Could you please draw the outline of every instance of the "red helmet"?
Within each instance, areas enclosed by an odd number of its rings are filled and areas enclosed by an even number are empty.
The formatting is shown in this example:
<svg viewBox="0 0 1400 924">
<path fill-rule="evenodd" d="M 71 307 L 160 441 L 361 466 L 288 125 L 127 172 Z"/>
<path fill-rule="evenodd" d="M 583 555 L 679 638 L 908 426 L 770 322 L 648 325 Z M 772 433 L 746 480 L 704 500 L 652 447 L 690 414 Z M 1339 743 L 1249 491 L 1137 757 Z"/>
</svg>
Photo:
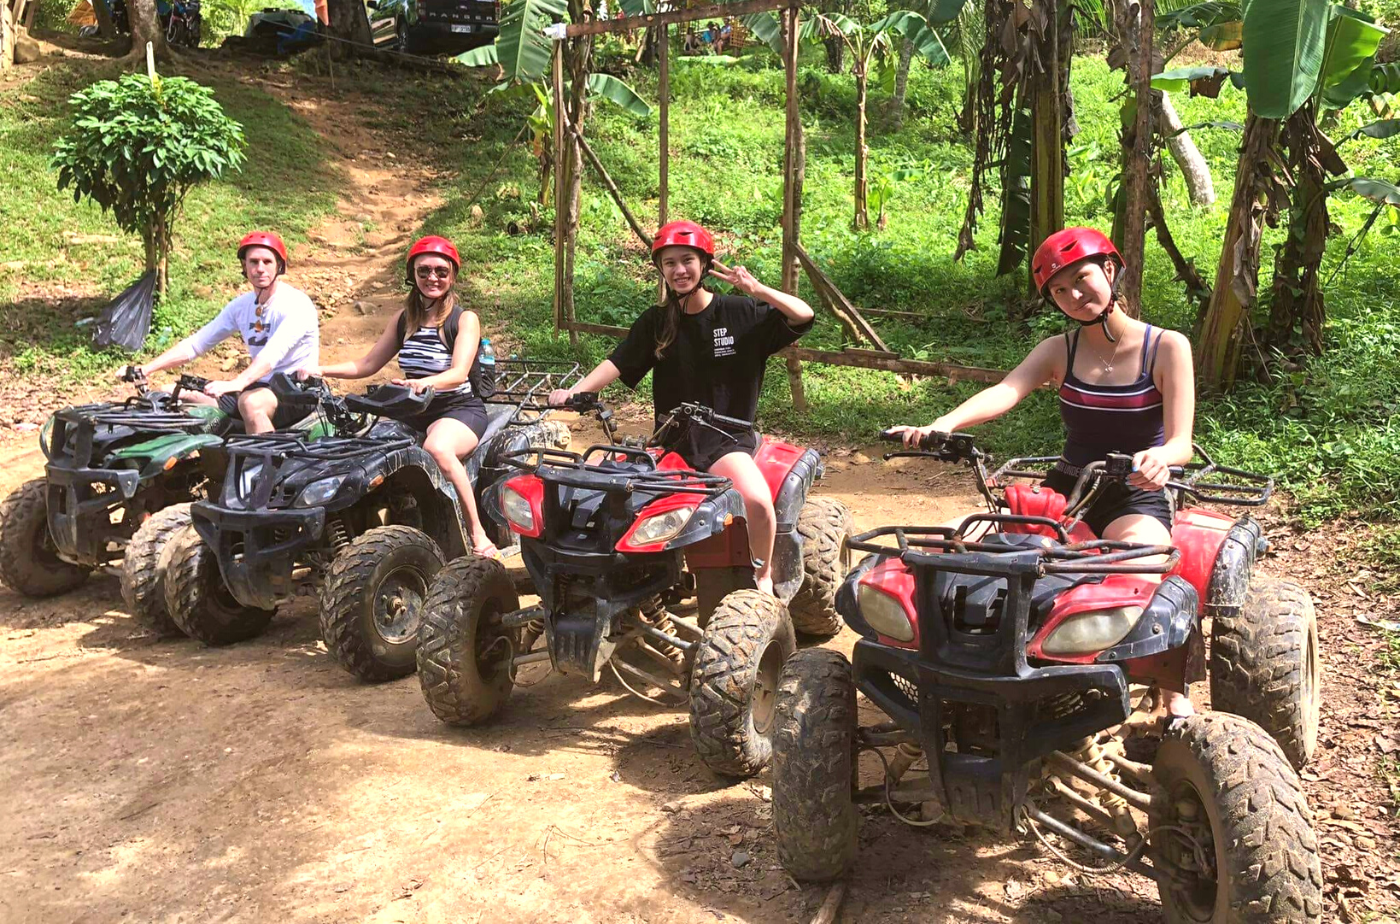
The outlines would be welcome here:
<svg viewBox="0 0 1400 924">
<path fill-rule="evenodd" d="M 247 250 L 252 247 L 262 247 L 272 250 L 279 260 L 278 274 L 286 272 L 288 260 L 286 247 L 281 238 L 276 233 L 255 231 L 247 234 L 239 243 L 237 253 L 241 263 Z"/>
<path fill-rule="evenodd" d="M 442 236 L 431 235 L 420 238 L 412 245 L 408 253 L 406 261 L 406 279 L 409 285 L 413 284 L 412 270 L 414 261 L 417 257 L 426 254 L 435 254 L 446 258 L 453 264 L 454 270 L 460 272 L 460 259 L 458 250 L 452 242 Z"/>
<path fill-rule="evenodd" d="M 694 222 L 678 220 L 666 224 L 659 229 L 652 245 L 653 262 L 657 262 L 662 249 L 669 246 L 684 246 L 698 250 L 712 260 L 715 253 L 713 237 L 702 227 Z"/>
<path fill-rule="evenodd" d="M 1084 227 L 1071 227 L 1054 233 L 1047 237 L 1037 250 L 1031 264 L 1033 278 L 1036 286 L 1042 297 L 1048 298 L 1047 289 L 1050 279 L 1058 272 L 1071 265 L 1086 259 L 1097 258 L 1113 258 L 1121 270 L 1125 264 L 1118 250 L 1107 236 L 1095 229 Z"/>
</svg>

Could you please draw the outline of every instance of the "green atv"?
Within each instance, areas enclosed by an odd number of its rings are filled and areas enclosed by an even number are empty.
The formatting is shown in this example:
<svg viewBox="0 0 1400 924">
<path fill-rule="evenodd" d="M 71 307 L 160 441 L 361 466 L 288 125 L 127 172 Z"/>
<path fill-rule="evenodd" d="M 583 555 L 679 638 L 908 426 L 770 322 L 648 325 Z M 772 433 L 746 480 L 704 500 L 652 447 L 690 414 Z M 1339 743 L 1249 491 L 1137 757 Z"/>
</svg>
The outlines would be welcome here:
<svg viewBox="0 0 1400 924">
<path fill-rule="evenodd" d="M 125 574 L 122 587 L 133 615 L 162 636 L 178 632 L 169 619 L 156 577 L 155 559 L 167 536 L 189 521 L 189 502 L 216 490 L 226 468 L 224 437 L 242 430 L 242 421 L 207 405 L 182 403 L 180 393 L 202 391 L 208 380 L 183 374 L 170 392 L 149 389 L 139 370 L 129 366 L 124 379 L 133 384 L 137 393 L 124 401 L 94 403 L 65 408 L 52 415 L 40 432 L 40 446 L 48 460 L 44 476 L 24 483 L 0 504 L 0 582 L 25 596 L 46 597 L 72 590 L 96 570 Z"/>
</svg>

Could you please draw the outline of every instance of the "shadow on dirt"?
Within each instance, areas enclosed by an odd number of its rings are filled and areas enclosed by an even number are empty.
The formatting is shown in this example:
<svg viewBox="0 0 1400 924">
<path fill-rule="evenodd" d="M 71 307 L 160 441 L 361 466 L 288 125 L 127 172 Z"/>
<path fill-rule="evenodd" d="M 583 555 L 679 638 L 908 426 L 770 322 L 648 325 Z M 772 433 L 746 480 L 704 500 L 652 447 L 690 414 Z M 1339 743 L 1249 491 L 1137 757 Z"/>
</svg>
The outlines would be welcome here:
<svg viewBox="0 0 1400 924">
<path fill-rule="evenodd" d="M 839 920 L 869 922 L 916 920 L 933 924 L 973 924 L 1010 921 L 1039 922 L 1092 920 L 1098 924 L 1136 924 L 1161 917 L 1153 886 L 1140 876 L 1097 881 L 1046 859 L 1036 847 L 972 829 L 940 825 L 918 831 L 902 825 L 881 808 L 863 813 L 859 855 L 849 878 Z M 700 798 L 666 804 L 663 821 L 635 843 L 675 892 L 714 912 L 757 923 L 811 919 L 828 892 L 826 884 L 798 884 L 781 868 L 773 838 L 771 803 L 763 801 L 764 781 L 757 781 L 717 801 Z"/>
<path fill-rule="evenodd" d="M 24 630 L 53 627 L 76 622 L 97 624 L 106 617 L 108 610 L 115 600 L 120 606 L 120 589 L 116 577 L 98 573 L 74 590 L 67 593 L 45 598 L 32 598 L 21 595 L 7 588 L 0 587 L 0 628 Z"/>
</svg>

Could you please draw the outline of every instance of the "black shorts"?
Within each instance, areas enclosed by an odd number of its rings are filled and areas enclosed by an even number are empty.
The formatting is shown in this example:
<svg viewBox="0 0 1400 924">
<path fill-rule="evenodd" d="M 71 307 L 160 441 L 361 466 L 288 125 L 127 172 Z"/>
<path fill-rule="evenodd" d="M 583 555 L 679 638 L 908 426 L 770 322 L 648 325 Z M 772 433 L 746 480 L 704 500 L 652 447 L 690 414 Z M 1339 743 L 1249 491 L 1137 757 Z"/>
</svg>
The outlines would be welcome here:
<svg viewBox="0 0 1400 924">
<path fill-rule="evenodd" d="M 754 431 L 743 434 L 734 434 L 734 439 L 703 427 L 692 425 L 680 437 L 668 444 L 668 448 L 678 453 L 694 471 L 708 472 L 719 459 L 733 452 L 743 452 L 753 457 L 756 453 L 759 445 L 759 435 Z"/>
<path fill-rule="evenodd" d="M 1102 537 L 1105 529 L 1114 521 L 1123 516 L 1138 514 L 1156 518 L 1170 533 L 1173 524 L 1172 507 L 1165 491 L 1150 491 L 1115 482 L 1107 485 L 1099 497 L 1082 516 L 1083 521 L 1097 536 Z M 1077 477 L 1052 468 L 1043 486 L 1068 496 L 1074 487 Z"/>
<path fill-rule="evenodd" d="M 242 391 L 225 393 L 216 400 L 219 411 L 230 417 L 241 418 L 238 402 L 241 395 L 261 390 L 270 390 L 270 384 L 257 382 Z M 271 419 L 274 430 L 284 430 L 290 428 L 306 416 L 309 412 L 304 413 L 297 409 L 288 407 L 286 403 L 279 400 Z"/>
<path fill-rule="evenodd" d="M 488 417 L 484 402 L 478 396 L 459 394 L 435 395 L 424 411 L 418 414 L 402 419 L 403 423 L 417 431 L 426 433 L 430 425 L 442 419 L 450 419 L 458 421 L 470 428 L 479 440 L 487 429 Z"/>
</svg>

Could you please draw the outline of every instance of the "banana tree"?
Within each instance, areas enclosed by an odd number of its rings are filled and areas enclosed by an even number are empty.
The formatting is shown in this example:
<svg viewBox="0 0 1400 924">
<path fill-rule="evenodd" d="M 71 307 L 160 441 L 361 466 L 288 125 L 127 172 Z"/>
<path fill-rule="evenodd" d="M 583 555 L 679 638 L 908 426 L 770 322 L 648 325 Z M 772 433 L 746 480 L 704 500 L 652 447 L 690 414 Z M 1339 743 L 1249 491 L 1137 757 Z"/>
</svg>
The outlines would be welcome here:
<svg viewBox="0 0 1400 924">
<path fill-rule="evenodd" d="M 1212 296 L 1200 323 L 1197 357 L 1202 388 L 1222 392 L 1233 388 L 1256 295 L 1263 221 L 1282 210 L 1289 212 L 1289 234 L 1277 258 L 1269 337 L 1276 344 L 1291 337 L 1296 323 L 1313 351 L 1320 350 L 1324 308 L 1318 274 L 1327 233 L 1326 174 L 1344 174 L 1347 168 L 1316 123 L 1320 108 L 1344 106 L 1362 92 L 1374 68 L 1373 54 L 1384 31 L 1363 15 L 1327 0 L 1275 0 L 1244 4 L 1239 29 L 1244 67 L 1238 80 L 1248 96 L 1249 108 L 1233 198 Z"/>
<path fill-rule="evenodd" d="M 497 41 L 455 57 L 458 62 L 470 67 L 500 67 L 503 80 L 492 90 L 512 93 L 536 101 L 537 105 L 527 120 L 532 150 L 539 164 L 539 190 L 536 200 L 542 205 L 547 203 L 551 192 L 554 166 L 553 102 L 545 82 L 550 66 L 553 42 L 541 32 L 550 23 L 564 19 L 568 12 L 566 0 L 512 0 L 505 6 Z M 586 76 L 585 85 L 588 99 L 608 101 L 639 117 L 649 116 L 652 108 L 624 81 L 606 73 L 591 73 Z"/>
<path fill-rule="evenodd" d="M 894 35 L 910 40 L 915 54 L 935 65 L 946 65 L 951 60 L 938 34 L 925 17 L 911 10 L 898 10 L 872 23 L 862 24 L 841 14 L 816 14 L 802 24 L 800 38 L 838 38 L 850 54 L 857 95 L 854 206 L 853 226 L 858 232 L 870 228 L 868 198 L 868 148 L 866 144 L 868 84 L 872 66 L 888 59 Z"/>
</svg>

